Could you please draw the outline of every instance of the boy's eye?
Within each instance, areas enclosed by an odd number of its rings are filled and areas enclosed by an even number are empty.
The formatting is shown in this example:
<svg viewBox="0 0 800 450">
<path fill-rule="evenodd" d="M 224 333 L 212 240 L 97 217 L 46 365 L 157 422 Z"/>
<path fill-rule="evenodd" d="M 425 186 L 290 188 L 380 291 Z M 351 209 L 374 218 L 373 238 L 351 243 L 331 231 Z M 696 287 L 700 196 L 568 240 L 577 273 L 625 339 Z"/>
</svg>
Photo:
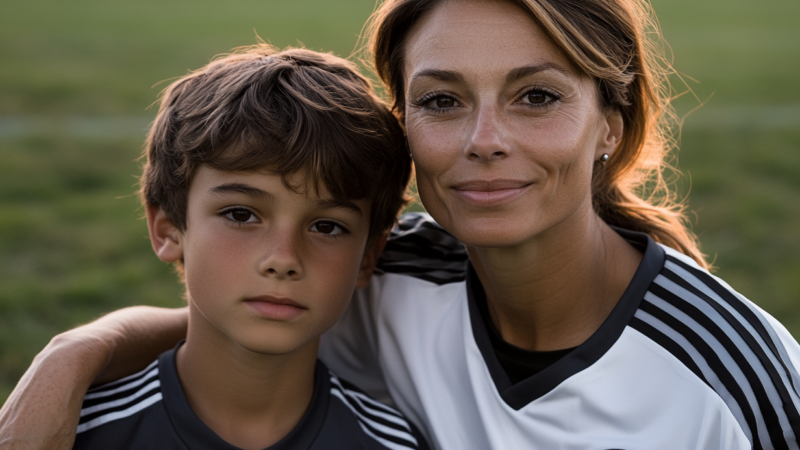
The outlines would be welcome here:
<svg viewBox="0 0 800 450">
<path fill-rule="evenodd" d="M 335 222 L 331 221 L 318 221 L 311 226 L 312 231 L 327 235 L 338 235 L 343 234 L 347 232 L 345 229 Z"/>
<path fill-rule="evenodd" d="M 249 223 L 256 222 L 256 218 L 254 214 L 250 211 L 246 209 L 240 208 L 236 208 L 224 212 L 225 217 L 235 222 L 242 223 Z"/>
</svg>

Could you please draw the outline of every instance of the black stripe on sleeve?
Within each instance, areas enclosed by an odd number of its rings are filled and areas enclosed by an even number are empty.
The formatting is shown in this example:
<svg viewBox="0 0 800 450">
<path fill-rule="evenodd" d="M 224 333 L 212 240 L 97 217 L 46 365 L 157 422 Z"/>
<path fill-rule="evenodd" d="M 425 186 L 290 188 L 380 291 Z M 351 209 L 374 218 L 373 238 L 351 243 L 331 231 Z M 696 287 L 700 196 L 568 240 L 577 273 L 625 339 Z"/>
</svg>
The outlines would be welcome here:
<svg viewBox="0 0 800 450">
<path fill-rule="evenodd" d="M 733 342 L 719 327 L 713 320 L 690 303 L 678 297 L 668 290 L 654 283 L 650 288 L 651 292 L 690 317 L 715 338 L 730 356 L 738 368 L 742 372 L 755 395 L 759 410 L 764 419 L 772 442 L 774 447 L 788 449 L 779 420 L 778 414 L 775 410 L 763 384 L 768 380 L 762 380 L 740 350 Z M 778 393 L 783 398 L 780 387 L 784 387 L 781 381 L 780 386 L 775 386 Z"/>
<path fill-rule="evenodd" d="M 761 363 L 769 377 L 769 381 L 775 388 L 782 403 L 782 408 L 786 415 L 795 436 L 800 436 L 800 415 L 784 382 L 778 370 L 757 340 L 732 313 L 684 279 L 667 269 L 663 275 L 673 282 L 691 292 L 711 306 L 733 327 Z M 724 340 L 719 337 L 725 335 L 712 320 L 698 309 L 692 308 L 681 308 L 678 303 L 689 304 L 684 301 L 677 302 L 673 299 L 670 303 L 687 313 L 692 309 L 692 317 L 715 335 L 732 355 L 739 352 L 738 348 L 726 335 Z M 776 349 L 770 345 L 775 360 L 779 361 L 786 377 L 791 382 L 792 377 Z M 751 368 L 748 363 L 736 360 L 741 367 Z M 770 401 L 768 410 L 775 412 L 773 406 Z M 766 343 L 772 343 L 768 336 Z M 736 303 L 741 303 L 737 298 Z"/>
<path fill-rule="evenodd" d="M 711 387 L 708 381 L 705 377 L 700 369 L 688 353 L 681 346 L 666 335 L 650 325 L 635 316 L 630 323 L 631 327 L 640 332 L 658 344 L 673 355 L 680 361 L 700 379 L 707 385 Z"/>
<path fill-rule="evenodd" d="M 400 220 L 397 227 L 393 231 L 379 260 L 376 269 L 376 273 L 387 273 L 407 275 L 441 285 L 451 283 L 464 281 L 466 277 L 466 265 L 468 258 L 466 250 L 462 244 L 425 215 L 413 213 L 404 215 Z"/>
<path fill-rule="evenodd" d="M 756 331 L 772 352 L 775 357 L 780 363 L 785 374 L 794 388 L 799 389 L 794 384 L 793 380 L 785 361 L 781 357 L 779 352 L 770 334 L 765 328 L 762 322 L 751 309 L 725 287 L 715 280 L 711 275 L 676 258 L 668 255 L 667 259 L 671 262 L 679 266 L 694 276 L 701 282 L 707 286 L 741 315 Z M 799 435 L 796 429 L 795 434 Z"/>
<path fill-rule="evenodd" d="M 706 361 L 708 365 L 738 404 L 753 438 L 754 450 L 763 449 L 759 437 L 755 414 L 741 387 L 710 346 L 688 326 L 681 321 L 646 300 L 641 303 L 640 309 L 658 319 L 684 337 Z"/>
</svg>

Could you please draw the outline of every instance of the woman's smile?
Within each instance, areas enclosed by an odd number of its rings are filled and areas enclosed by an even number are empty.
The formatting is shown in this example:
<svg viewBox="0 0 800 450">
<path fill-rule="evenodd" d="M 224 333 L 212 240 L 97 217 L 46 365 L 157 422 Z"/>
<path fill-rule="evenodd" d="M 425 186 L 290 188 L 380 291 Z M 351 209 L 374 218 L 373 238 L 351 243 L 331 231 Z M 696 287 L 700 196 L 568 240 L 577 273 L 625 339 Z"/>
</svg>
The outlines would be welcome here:
<svg viewBox="0 0 800 450">
<path fill-rule="evenodd" d="M 473 180 L 456 183 L 453 188 L 457 196 L 461 199 L 476 206 L 487 207 L 498 206 L 512 201 L 522 195 L 533 183 L 529 181 L 521 180 L 514 180 L 500 179 L 498 180 Z"/>
</svg>

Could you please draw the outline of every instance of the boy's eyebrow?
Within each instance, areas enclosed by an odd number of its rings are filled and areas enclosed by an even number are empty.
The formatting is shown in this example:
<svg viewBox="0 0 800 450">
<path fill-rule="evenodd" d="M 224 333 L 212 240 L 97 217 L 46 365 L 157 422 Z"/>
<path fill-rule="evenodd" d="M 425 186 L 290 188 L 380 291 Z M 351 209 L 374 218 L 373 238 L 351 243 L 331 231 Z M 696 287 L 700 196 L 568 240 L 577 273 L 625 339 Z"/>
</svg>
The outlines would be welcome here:
<svg viewBox="0 0 800 450">
<path fill-rule="evenodd" d="M 363 211 L 359 206 L 352 202 L 346 200 L 328 199 L 325 200 L 319 199 L 315 200 L 315 204 L 318 208 L 322 209 L 337 208 L 343 208 L 348 209 L 356 213 L 360 216 L 363 216 Z"/>
<path fill-rule="evenodd" d="M 272 201 L 273 196 L 267 192 L 262 190 L 245 184 L 237 183 L 226 183 L 215 187 L 209 191 L 213 194 L 221 195 L 234 193 L 247 195 L 247 196 L 260 199 L 266 201 Z"/>
<path fill-rule="evenodd" d="M 234 193 L 237 194 L 243 194 L 248 196 L 266 201 L 271 201 L 275 198 L 269 193 L 260 189 L 245 184 L 237 183 L 226 183 L 215 187 L 210 190 L 211 194 L 222 195 Z M 343 208 L 351 210 L 363 217 L 363 210 L 356 204 L 347 200 L 327 199 L 318 199 L 313 201 L 315 206 L 320 209 Z"/>
</svg>

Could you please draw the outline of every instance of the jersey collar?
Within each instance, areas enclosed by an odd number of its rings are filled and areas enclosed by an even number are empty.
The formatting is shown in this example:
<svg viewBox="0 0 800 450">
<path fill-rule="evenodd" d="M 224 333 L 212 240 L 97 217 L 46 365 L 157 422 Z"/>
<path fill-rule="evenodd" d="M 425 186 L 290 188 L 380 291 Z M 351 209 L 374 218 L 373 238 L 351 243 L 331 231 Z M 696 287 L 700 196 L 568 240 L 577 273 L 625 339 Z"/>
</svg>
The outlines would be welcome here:
<svg viewBox="0 0 800 450">
<path fill-rule="evenodd" d="M 591 366 L 613 346 L 633 317 L 650 285 L 664 265 L 665 251 L 646 234 L 614 228 L 616 232 L 644 253 L 643 258 L 631 282 L 609 316 L 596 332 L 582 344 L 550 366 L 538 373 L 513 385 L 494 353 L 487 328 L 478 309 L 477 300 L 485 302 L 485 292 L 472 265 L 468 264 L 467 275 L 467 286 L 469 313 L 473 335 L 498 392 L 503 399 L 511 408 L 518 410 L 551 391 L 571 376 Z"/>
<path fill-rule="evenodd" d="M 159 374 L 165 407 L 174 429 L 188 448 L 211 448 L 223 450 L 241 450 L 222 439 L 200 420 L 189 405 L 177 375 L 175 360 L 177 348 L 184 343 L 182 341 L 176 348 L 161 355 L 159 359 Z M 330 399 L 330 381 L 327 369 L 321 361 L 317 360 L 314 379 L 315 384 L 310 404 L 297 426 L 284 438 L 267 449 L 270 450 L 289 450 L 306 449 L 310 447 L 321 429 L 326 416 Z"/>
</svg>

